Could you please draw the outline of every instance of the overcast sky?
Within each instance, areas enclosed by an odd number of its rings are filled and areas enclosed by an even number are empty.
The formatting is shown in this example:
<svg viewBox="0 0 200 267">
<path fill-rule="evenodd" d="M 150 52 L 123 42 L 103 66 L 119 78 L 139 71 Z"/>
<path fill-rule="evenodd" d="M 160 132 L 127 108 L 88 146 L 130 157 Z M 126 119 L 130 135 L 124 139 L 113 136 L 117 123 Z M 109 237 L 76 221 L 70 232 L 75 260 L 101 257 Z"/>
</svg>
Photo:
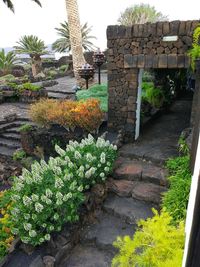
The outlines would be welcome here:
<svg viewBox="0 0 200 267">
<path fill-rule="evenodd" d="M 55 41 L 57 37 L 58 37 L 54 28 L 59 26 L 59 23 L 64 21 L 67 17 L 65 6 L 65 0 L 41 0 L 43 7 L 42 9 L 30 0 L 13 0 L 15 7 L 15 15 L 4 5 L 2 0 L 0 0 L 0 47 L 12 47 L 21 36 L 27 34 L 33 34 L 38 36 L 45 41 L 46 44 L 50 44 Z M 165 15 L 168 15 L 169 20 L 187 20 L 200 19 L 200 0 L 145 0 L 141 1 L 121 0 L 78 0 L 81 23 L 89 22 L 87 23 L 93 27 L 92 35 L 97 36 L 96 45 L 102 49 L 106 48 L 106 31 L 107 25 L 113 25 L 117 23 L 117 20 L 121 12 L 127 7 L 135 4 L 144 3 L 148 3 L 156 8 L 156 10 L 161 12 Z"/>
</svg>

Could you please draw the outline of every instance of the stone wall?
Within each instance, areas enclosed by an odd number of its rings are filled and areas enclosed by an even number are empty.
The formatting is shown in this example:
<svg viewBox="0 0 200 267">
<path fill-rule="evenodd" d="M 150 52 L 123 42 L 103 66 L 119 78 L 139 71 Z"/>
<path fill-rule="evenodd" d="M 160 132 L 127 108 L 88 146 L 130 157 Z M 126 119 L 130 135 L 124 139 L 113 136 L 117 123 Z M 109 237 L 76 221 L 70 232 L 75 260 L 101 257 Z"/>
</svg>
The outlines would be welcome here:
<svg viewBox="0 0 200 267">
<path fill-rule="evenodd" d="M 190 63 L 187 54 L 188 49 L 191 47 L 193 31 L 199 23 L 199 21 L 174 21 L 172 22 L 166 22 L 148 23 L 141 25 L 134 25 L 130 27 L 122 26 L 108 26 L 107 30 L 108 48 L 108 53 L 107 57 L 108 65 L 109 108 L 108 117 L 108 124 L 110 128 L 115 130 L 124 129 L 125 131 L 127 140 L 134 139 L 135 125 L 136 116 L 135 112 L 137 107 L 136 102 L 137 98 L 138 78 L 139 68 L 188 68 Z M 163 41 L 163 36 L 178 36 L 178 40 L 169 42 Z"/>
</svg>

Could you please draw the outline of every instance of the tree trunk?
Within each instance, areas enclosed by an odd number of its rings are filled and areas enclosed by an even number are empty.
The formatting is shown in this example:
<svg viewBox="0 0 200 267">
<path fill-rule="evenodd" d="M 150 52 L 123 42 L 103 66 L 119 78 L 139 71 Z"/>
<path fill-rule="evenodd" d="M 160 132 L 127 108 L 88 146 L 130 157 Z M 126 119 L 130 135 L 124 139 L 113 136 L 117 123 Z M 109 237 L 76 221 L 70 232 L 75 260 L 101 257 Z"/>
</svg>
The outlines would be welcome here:
<svg viewBox="0 0 200 267">
<path fill-rule="evenodd" d="M 69 31 L 70 35 L 70 40 L 72 53 L 73 65 L 74 74 L 78 85 L 82 85 L 81 79 L 78 74 L 78 68 L 82 66 L 85 62 L 84 53 L 83 55 L 82 39 L 81 28 L 78 10 L 78 7 L 77 0 L 65 0 L 68 18 Z"/>
<path fill-rule="evenodd" d="M 41 57 L 38 55 L 36 55 L 31 58 L 32 60 L 32 71 L 33 77 L 35 77 L 40 73 L 42 72 L 42 64 Z"/>
</svg>

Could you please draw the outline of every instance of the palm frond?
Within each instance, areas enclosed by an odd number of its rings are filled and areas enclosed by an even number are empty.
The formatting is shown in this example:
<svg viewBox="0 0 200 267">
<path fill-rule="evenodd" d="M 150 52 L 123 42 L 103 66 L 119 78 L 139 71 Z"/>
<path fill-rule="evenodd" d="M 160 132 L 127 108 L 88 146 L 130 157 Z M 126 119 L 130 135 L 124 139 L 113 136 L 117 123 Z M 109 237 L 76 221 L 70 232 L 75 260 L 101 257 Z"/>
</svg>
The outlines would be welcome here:
<svg viewBox="0 0 200 267">
<path fill-rule="evenodd" d="M 3 1 L 12 12 L 14 12 L 14 6 L 11 0 L 3 0 Z M 39 5 L 41 7 L 42 7 L 41 2 L 38 0 L 31 0 L 33 1 Z"/>
</svg>

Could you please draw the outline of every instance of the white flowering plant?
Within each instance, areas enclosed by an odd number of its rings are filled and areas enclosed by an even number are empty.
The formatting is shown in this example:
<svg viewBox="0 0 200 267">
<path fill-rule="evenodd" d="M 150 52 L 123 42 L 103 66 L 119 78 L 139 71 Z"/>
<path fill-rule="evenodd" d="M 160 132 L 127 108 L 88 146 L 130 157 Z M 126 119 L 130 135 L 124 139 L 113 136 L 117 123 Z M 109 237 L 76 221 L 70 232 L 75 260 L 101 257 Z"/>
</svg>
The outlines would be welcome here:
<svg viewBox="0 0 200 267">
<path fill-rule="evenodd" d="M 84 190 L 89 189 L 92 184 L 105 181 L 106 177 L 112 172 L 113 163 L 117 154 L 117 147 L 99 137 L 97 141 L 89 134 L 88 138 L 83 139 L 80 143 L 71 141 L 65 151 L 56 144 L 55 148 L 59 156 L 55 158 L 50 157 L 47 163 L 43 160 L 36 162 L 32 165 L 31 170 L 23 169 L 21 176 L 14 178 L 14 182 L 12 188 L 12 199 L 13 203 L 11 212 L 14 226 L 12 230 L 13 234 L 18 235 L 24 243 L 28 243 L 35 246 L 49 240 L 52 232 L 60 231 L 64 223 L 69 222 L 74 222 L 78 220 L 79 208 L 84 200 Z"/>
</svg>

